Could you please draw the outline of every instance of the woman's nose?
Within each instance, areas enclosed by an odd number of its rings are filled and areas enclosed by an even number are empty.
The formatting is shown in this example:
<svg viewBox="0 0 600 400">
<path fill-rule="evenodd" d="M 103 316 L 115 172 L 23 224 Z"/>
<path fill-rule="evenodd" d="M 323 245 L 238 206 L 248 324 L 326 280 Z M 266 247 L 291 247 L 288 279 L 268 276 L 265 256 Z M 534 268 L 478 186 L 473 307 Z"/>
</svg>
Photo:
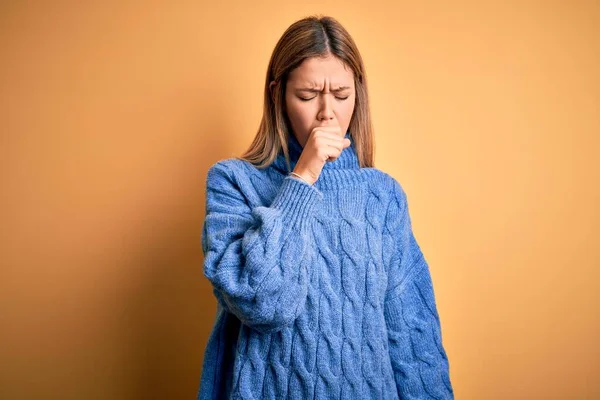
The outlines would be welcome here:
<svg viewBox="0 0 600 400">
<path fill-rule="evenodd" d="M 334 95 L 332 93 L 328 93 L 321 96 L 321 102 L 319 114 L 319 119 L 327 120 L 332 119 L 334 115 L 333 110 L 333 105 L 332 101 L 334 101 L 330 98 Z"/>
</svg>

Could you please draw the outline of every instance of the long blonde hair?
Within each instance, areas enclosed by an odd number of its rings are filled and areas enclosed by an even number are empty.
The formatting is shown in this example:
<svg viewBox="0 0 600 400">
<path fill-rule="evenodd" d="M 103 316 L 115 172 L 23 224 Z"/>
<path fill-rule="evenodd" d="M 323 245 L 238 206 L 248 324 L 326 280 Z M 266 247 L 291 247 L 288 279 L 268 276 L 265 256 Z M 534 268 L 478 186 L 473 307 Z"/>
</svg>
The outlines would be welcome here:
<svg viewBox="0 0 600 400">
<path fill-rule="evenodd" d="M 293 23 L 284 33 L 274 48 L 267 70 L 264 92 L 264 102 L 263 115 L 257 132 L 251 145 L 239 159 L 245 160 L 260 168 L 267 167 L 274 161 L 282 148 L 289 168 L 289 152 L 287 146 L 287 135 L 292 134 L 285 108 L 285 90 L 288 77 L 291 71 L 297 67 L 307 58 L 333 56 L 339 59 L 353 71 L 356 94 L 354 110 L 349 126 L 349 131 L 355 146 L 360 167 L 373 167 L 374 144 L 365 69 L 361 56 L 356 45 L 351 36 L 337 20 L 328 16 L 309 16 Z M 270 86 L 270 82 L 275 82 L 274 87 Z"/>
</svg>

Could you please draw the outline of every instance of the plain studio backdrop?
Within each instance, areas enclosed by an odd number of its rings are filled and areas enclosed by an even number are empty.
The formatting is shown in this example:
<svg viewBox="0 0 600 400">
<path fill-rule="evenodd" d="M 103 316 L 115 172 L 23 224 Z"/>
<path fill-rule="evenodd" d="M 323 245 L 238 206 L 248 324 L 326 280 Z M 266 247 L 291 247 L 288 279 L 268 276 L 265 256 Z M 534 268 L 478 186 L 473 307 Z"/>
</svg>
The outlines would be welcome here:
<svg viewBox="0 0 600 400">
<path fill-rule="evenodd" d="M 354 37 L 366 64 L 376 141 L 376 166 L 394 176 L 407 191 L 415 234 L 430 265 L 456 399 L 591 399 L 600 397 L 599 233 L 600 169 L 595 159 L 600 150 L 600 3 L 593 1 L 393 1 L 277 1 L 259 3 L 172 1 L 4 2 L 0 7 L 0 227 L 0 397 L 5 399 L 192 399 L 197 393 L 204 349 L 217 307 L 208 281 L 202 276 L 201 231 L 204 216 L 206 171 L 213 162 L 241 154 L 253 139 L 261 116 L 265 74 L 271 52 L 286 27 L 303 16 L 319 14 L 335 16 Z"/>
</svg>

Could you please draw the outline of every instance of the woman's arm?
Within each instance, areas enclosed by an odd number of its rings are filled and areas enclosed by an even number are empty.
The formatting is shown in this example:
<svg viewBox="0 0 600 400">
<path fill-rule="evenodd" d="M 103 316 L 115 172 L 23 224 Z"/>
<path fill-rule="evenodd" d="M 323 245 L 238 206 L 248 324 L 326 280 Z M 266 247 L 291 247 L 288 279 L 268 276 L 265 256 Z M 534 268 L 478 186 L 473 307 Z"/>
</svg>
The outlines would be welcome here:
<svg viewBox="0 0 600 400">
<path fill-rule="evenodd" d="M 308 245 L 310 223 L 317 205 L 323 194 L 312 186 L 293 177 L 286 177 L 271 205 L 251 208 L 247 203 L 227 165 L 219 161 L 208 170 L 207 181 L 206 216 L 203 227 L 202 246 L 204 257 L 204 274 L 211 282 L 218 301 L 230 312 L 234 314 L 245 324 L 266 333 L 281 330 L 296 319 L 305 303 L 308 291 L 309 267 L 313 250 Z"/>
<path fill-rule="evenodd" d="M 398 393 L 401 399 L 454 399 L 453 389 L 449 377 L 449 362 L 443 346 L 440 320 L 437 310 L 433 286 L 428 265 L 413 234 L 406 195 L 401 186 L 396 181 L 394 192 L 386 218 L 387 230 L 392 239 L 395 250 L 389 263 L 388 284 L 384 308 L 384 313 L 388 331 L 388 345 Z"/>
</svg>

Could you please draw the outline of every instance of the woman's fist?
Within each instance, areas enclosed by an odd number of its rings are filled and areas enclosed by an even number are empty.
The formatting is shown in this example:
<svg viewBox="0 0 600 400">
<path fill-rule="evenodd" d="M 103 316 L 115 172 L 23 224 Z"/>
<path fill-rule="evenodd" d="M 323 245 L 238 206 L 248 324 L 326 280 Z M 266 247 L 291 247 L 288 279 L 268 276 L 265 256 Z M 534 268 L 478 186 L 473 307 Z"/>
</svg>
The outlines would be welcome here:
<svg viewBox="0 0 600 400">
<path fill-rule="evenodd" d="M 310 133 L 306 143 L 295 167 L 294 172 L 298 174 L 312 185 L 317 181 L 320 174 L 325 163 L 334 161 L 340 156 L 341 152 L 351 144 L 349 139 L 344 137 L 340 127 L 336 125 L 314 128 Z"/>
</svg>

